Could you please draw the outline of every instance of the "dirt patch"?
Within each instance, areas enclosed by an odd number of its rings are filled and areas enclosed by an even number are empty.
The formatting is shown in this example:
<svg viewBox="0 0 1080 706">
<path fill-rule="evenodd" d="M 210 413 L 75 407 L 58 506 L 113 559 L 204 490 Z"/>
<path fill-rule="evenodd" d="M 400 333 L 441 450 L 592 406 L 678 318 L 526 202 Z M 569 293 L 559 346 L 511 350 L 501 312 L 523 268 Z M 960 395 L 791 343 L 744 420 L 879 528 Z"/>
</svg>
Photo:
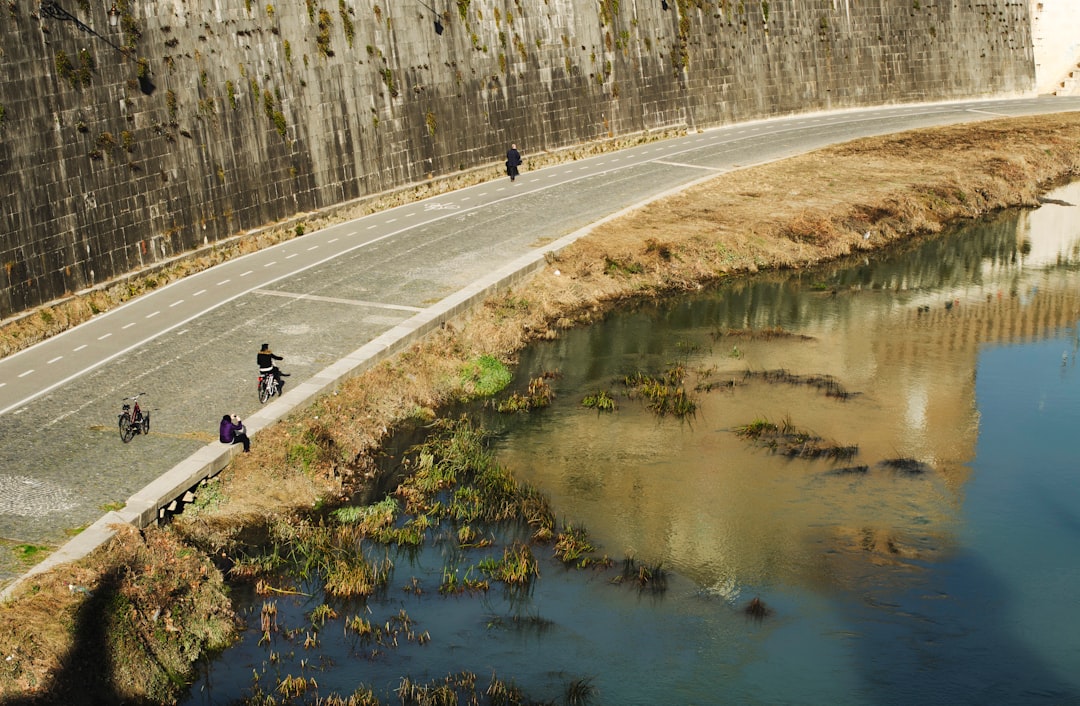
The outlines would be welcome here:
<svg viewBox="0 0 1080 706">
<path fill-rule="evenodd" d="M 550 259 L 547 267 L 513 291 L 491 299 L 404 353 L 349 381 L 302 412 L 261 433 L 252 453 L 243 455 L 202 492 L 196 505 L 166 529 L 121 533 L 117 540 L 83 561 L 26 583 L 15 601 L 0 608 L 0 652 L 19 657 L 0 664 L 0 695 L 52 698 L 71 686 L 71 661 L 85 644 L 101 639 L 124 647 L 94 686 L 102 695 L 159 699 L 177 684 L 148 677 L 162 673 L 152 665 L 161 653 L 190 659 L 227 633 L 222 627 L 199 644 L 168 652 L 171 631 L 155 627 L 150 599 L 94 603 L 99 585 L 117 595 L 150 588 L 153 577 L 167 569 L 175 585 L 168 592 L 154 587 L 155 605 L 173 617 L 199 612 L 206 624 L 221 625 L 231 613 L 218 570 L 245 547 L 245 530 L 276 516 L 303 516 L 320 504 L 380 483 L 375 457 L 393 429 L 409 421 L 431 421 L 445 404 L 477 394 L 463 368 L 485 354 L 512 365 L 519 350 L 532 341 L 557 337 L 562 329 L 595 321 L 623 300 L 697 289 L 728 277 L 781 268 L 801 268 L 939 230 L 946 224 L 1010 206 L 1038 206 L 1038 196 L 1054 184 L 1080 175 L 1080 113 L 983 122 L 860 140 L 780 162 L 726 175 L 603 225 Z M 136 682 L 114 665 L 137 665 L 143 659 L 149 666 Z M 99 612 L 97 628 L 77 618 L 88 604 Z M 152 544 L 160 562 L 141 557 L 139 546 Z M 70 581 L 92 593 L 69 588 Z"/>
</svg>

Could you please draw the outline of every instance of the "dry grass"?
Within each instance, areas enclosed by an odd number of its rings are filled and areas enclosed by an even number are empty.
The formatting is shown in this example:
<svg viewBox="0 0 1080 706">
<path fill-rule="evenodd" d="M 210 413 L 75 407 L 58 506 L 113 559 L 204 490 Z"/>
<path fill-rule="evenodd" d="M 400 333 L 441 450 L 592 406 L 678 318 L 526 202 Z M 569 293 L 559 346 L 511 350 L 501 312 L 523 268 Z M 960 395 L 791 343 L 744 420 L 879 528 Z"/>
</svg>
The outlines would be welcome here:
<svg viewBox="0 0 1080 706">
<path fill-rule="evenodd" d="M 605 224 L 553 258 L 549 266 L 513 292 L 495 298 L 393 359 L 349 381 L 306 411 L 261 434 L 253 453 L 240 456 L 221 476 L 222 501 L 212 510 L 182 515 L 168 532 L 177 555 L 231 552 L 243 527 L 273 516 L 302 515 L 316 503 L 361 488 L 375 477 L 374 454 L 393 429 L 407 419 L 432 419 L 441 405 L 465 395 L 457 372 L 467 362 L 487 353 L 511 364 L 517 352 L 531 341 L 558 336 L 560 329 L 593 321 L 622 300 L 698 288 L 726 277 L 768 269 L 798 268 L 941 229 L 945 223 L 1009 206 L 1037 204 L 1037 195 L 1053 183 L 1080 175 L 1080 113 L 978 123 L 862 140 L 773 164 L 729 174 Z M 82 599 L 67 589 L 68 580 L 93 587 L 114 570 L 118 548 L 111 545 L 75 566 L 43 577 L 0 613 L 0 652 L 21 656 L 0 671 L 0 696 L 9 696 L 65 677 L 65 660 L 81 639 L 75 621 Z M 153 572 L 141 563 L 132 572 Z M 120 548 L 135 540 L 122 535 Z M 221 611 L 229 612 L 223 595 Z"/>
</svg>

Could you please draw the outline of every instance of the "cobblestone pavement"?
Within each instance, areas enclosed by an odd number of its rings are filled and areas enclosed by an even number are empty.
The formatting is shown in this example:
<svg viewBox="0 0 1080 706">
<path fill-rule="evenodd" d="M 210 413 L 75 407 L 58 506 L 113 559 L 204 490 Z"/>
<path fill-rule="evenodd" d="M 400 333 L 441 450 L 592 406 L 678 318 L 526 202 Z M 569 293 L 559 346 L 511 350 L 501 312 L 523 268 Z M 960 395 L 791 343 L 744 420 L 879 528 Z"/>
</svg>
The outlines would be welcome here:
<svg viewBox="0 0 1080 706">
<path fill-rule="evenodd" d="M 286 358 L 281 364 L 291 386 L 301 382 L 390 329 L 496 269 L 615 212 L 725 170 L 787 156 L 829 143 L 921 126 L 986 118 L 968 106 L 911 106 L 794 118 L 695 134 L 524 174 L 512 185 L 504 179 L 441 196 L 438 204 L 418 205 L 416 226 L 395 222 L 409 214 L 374 214 L 342 227 L 384 235 L 363 247 L 343 248 L 343 254 L 262 287 L 256 287 L 100 364 L 87 359 L 87 372 L 0 415 L 0 538 L 9 545 L 56 547 L 202 447 L 216 442 L 216 426 L 223 413 L 249 414 L 260 407 L 255 392 L 255 352 L 263 341 Z M 121 398 L 142 391 L 153 422 L 150 433 L 122 444 L 116 427 Z M 994 112 L 1025 114 L 1080 108 L 1080 99 L 1070 103 L 1031 100 L 995 103 Z M 26 570 L 9 551 L 0 553 L 0 585 Z M 213 269 L 223 278 L 242 277 L 257 266 L 233 262 Z M 311 241 L 308 235 L 278 247 L 286 260 Z M 147 296 L 169 299 L 169 287 Z M 18 376 L 4 371 L 0 388 Z M 439 220 L 425 223 L 423 214 L 437 213 Z"/>
</svg>

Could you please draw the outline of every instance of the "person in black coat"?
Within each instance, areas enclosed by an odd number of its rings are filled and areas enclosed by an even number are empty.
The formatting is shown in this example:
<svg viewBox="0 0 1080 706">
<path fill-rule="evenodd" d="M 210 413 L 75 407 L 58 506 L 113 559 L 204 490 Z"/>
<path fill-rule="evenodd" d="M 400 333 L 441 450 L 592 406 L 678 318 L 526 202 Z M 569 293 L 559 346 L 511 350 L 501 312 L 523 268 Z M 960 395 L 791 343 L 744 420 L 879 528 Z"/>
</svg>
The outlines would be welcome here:
<svg viewBox="0 0 1080 706">
<path fill-rule="evenodd" d="M 269 343 L 263 343 L 260 350 L 257 355 L 257 364 L 261 374 L 271 374 L 275 377 L 279 391 L 283 388 L 282 372 L 274 364 L 274 360 L 283 360 L 283 357 L 274 354 L 269 348 Z"/>
<path fill-rule="evenodd" d="M 512 144 L 506 155 L 506 171 L 512 182 L 519 173 L 519 168 L 522 163 L 522 159 L 520 154 L 516 147 L 516 144 Z"/>
</svg>

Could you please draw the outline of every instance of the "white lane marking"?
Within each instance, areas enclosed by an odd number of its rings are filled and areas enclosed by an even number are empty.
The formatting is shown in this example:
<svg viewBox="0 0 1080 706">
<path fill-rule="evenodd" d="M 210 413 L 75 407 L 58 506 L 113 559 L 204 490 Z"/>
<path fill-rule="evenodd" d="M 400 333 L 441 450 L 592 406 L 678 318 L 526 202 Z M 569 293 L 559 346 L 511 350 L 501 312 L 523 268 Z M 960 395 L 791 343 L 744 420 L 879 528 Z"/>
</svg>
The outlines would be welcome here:
<svg viewBox="0 0 1080 706">
<path fill-rule="evenodd" d="M 189 329 L 183 329 L 174 334 L 178 336 L 183 335 L 189 331 Z"/>
<path fill-rule="evenodd" d="M 471 197 L 467 196 L 465 196 L 461 198 L 462 201 L 466 201 L 471 200 Z"/>
<path fill-rule="evenodd" d="M 217 283 L 218 286 L 222 286 L 222 285 L 226 284 L 232 280 L 229 279 L 227 279 Z"/>
<path fill-rule="evenodd" d="M 113 334 L 110 332 L 98 337 L 97 341 L 98 340 L 103 340 L 111 336 Z"/>
<path fill-rule="evenodd" d="M 703 166 L 669 161 L 661 159 L 662 160 L 654 160 L 654 164 L 661 164 L 671 166 L 684 167 L 688 168 L 703 169 L 711 171 L 723 172 L 728 170 L 719 167 Z"/>
<path fill-rule="evenodd" d="M 251 274 L 252 274 L 253 271 L 252 270 L 248 270 L 240 275 L 240 277 L 245 277 Z"/>
<path fill-rule="evenodd" d="M 396 222 L 397 218 L 391 218 L 386 221 L 387 224 Z"/>
<path fill-rule="evenodd" d="M 410 212 L 404 214 L 404 217 L 409 218 L 407 217 L 412 217 L 416 215 L 416 212 Z"/>
<path fill-rule="evenodd" d="M 367 230 L 373 229 L 377 227 L 377 224 L 374 224 L 367 226 Z"/>
<path fill-rule="evenodd" d="M 126 324 L 122 328 L 122 330 L 125 330 L 135 325 L 135 323 L 134 322 Z"/>
<path fill-rule="evenodd" d="M 144 317 L 148 319 L 158 315 L 160 312 L 161 311 L 156 311 L 152 313 L 147 315 Z"/>
<path fill-rule="evenodd" d="M 353 230 L 355 231 L 351 231 L 346 234 L 348 236 L 353 236 L 357 235 L 357 231 Z"/>
<path fill-rule="evenodd" d="M 73 352 L 77 352 L 87 347 L 87 344 L 83 344 L 73 349 Z"/>
<path fill-rule="evenodd" d="M 174 302 L 169 305 L 170 308 L 177 306 L 183 303 L 184 301 L 185 300 L 181 299 Z"/>
<path fill-rule="evenodd" d="M 46 362 L 50 365 L 62 359 L 64 357 L 62 356 L 57 356 Z"/>
<path fill-rule="evenodd" d="M 307 247 L 307 251 L 312 251 L 318 248 L 320 246 L 316 245 L 314 245 L 308 248 Z"/>
<path fill-rule="evenodd" d="M 272 261 L 263 265 L 264 268 L 272 266 L 276 264 L 276 261 Z"/>
<path fill-rule="evenodd" d="M 34 372 L 33 368 L 18 375 L 19 378 L 22 378 L 33 373 Z"/>
<path fill-rule="evenodd" d="M 284 258 L 287 260 L 297 256 L 298 255 L 297 253 L 293 253 L 293 254 L 288 255 Z"/>
<path fill-rule="evenodd" d="M 5 382 L 0 382 L 0 387 L 2 387 L 6 386 L 7 383 Z"/>
<path fill-rule="evenodd" d="M 411 306 L 377 302 L 320 296 L 316 295 L 292 293 L 274 290 L 254 290 L 254 293 L 272 296 L 284 297 L 305 300 L 345 304 L 414 312 L 422 312 L 423 308 Z"/>
<path fill-rule="evenodd" d="M 340 239 L 338 238 L 334 238 L 329 240 L 328 239 L 328 244 L 330 244 L 338 241 Z"/>
<path fill-rule="evenodd" d="M 198 296 L 207 291 L 206 289 L 201 289 L 193 294 L 192 296 Z"/>
</svg>

